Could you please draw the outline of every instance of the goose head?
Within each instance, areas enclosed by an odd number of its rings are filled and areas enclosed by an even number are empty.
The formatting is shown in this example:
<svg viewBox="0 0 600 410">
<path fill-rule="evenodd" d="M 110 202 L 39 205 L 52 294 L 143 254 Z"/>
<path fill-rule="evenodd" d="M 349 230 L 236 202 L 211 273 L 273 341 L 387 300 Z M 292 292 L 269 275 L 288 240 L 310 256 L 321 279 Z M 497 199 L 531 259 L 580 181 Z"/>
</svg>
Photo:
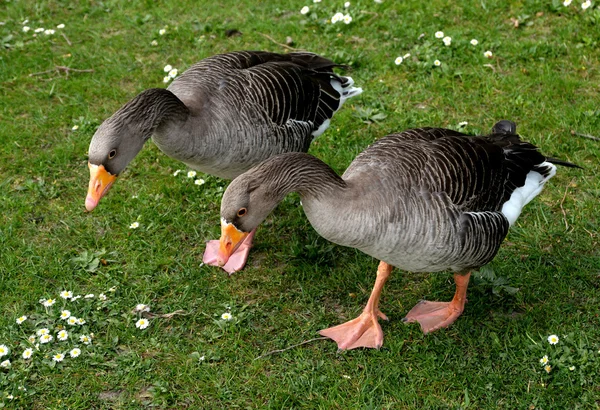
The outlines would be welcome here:
<svg viewBox="0 0 600 410">
<path fill-rule="evenodd" d="M 92 211 L 97 205 L 100 200 L 108 191 L 118 176 L 143 147 L 145 140 L 144 136 L 139 129 L 132 124 L 117 117 L 118 112 L 99 126 L 90 143 L 88 165 L 90 173 L 90 179 L 85 204 L 87 211 Z"/>
<path fill-rule="evenodd" d="M 188 112 L 187 108 L 171 91 L 164 89 L 149 89 L 144 91 L 127 103 L 101 124 L 92 138 L 88 152 L 89 157 L 88 164 L 90 172 L 90 179 L 85 204 L 87 211 L 92 211 L 97 205 L 100 200 L 108 191 L 118 176 L 141 150 L 146 140 L 150 138 L 158 126 L 167 121 L 185 117 Z"/>
<path fill-rule="evenodd" d="M 285 195 L 278 194 L 276 190 L 269 189 L 269 184 L 261 184 L 259 178 L 254 178 L 251 170 L 233 180 L 224 193 L 221 204 L 221 233 L 219 249 L 217 255 L 217 263 L 221 266 L 225 265 L 232 253 L 236 251 L 250 233 L 260 225 L 277 205 Z"/>
</svg>

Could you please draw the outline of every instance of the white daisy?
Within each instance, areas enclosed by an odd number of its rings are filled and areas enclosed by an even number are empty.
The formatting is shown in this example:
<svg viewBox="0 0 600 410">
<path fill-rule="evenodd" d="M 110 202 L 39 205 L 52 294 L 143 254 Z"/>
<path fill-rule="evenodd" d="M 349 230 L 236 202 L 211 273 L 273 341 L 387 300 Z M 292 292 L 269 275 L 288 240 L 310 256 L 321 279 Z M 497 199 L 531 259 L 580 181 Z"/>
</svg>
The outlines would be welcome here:
<svg viewBox="0 0 600 410">
<path fill-rule="evenodd" d="M 449 46 L 451 45 L 451 41 L 452 41 L 451 37 L 447 36 L 445 36 L 442 40 L 445 46 Z"/>
<path fill-rule="evenodd" d="M 192 178 L 196 177 L 197 174 L 196 171 L 190 170 L 189 172 L 188 170 L 187 176 L 188 178 Z"/>
<path fill-rule="evenodd" d="M 548 356 L 546 355 L 545 355 L 539 360 L 542 365 L 544 365 L 548 364 L 549 360 Z"/>
<path fill-rule="evenodd" d="M 79 129 L 79 125 L 74 125 L 72 128 L 73 131 L 75 131 Z"/>
<path fill-rule="evenodd" d="M 319 3 L 322 1 L 320 0 L 313 0 L 313 3 Z"/>
<path fill-rule="evenodd" d="M 438 31 L 435 33 L 435 37 L 439 39 L 442 39 L 444 37 L 444 33 L 442 31 Z"/>
<path fill-rule="evenodd" d="M 404 60 L 408 59 L 411 55 L 412 54 L 408 53 L 404 55 L 403 58 Z"/>
<path fill-rule="evenodd" d="M 82 351 L 78 348 L 73 348 L 69 353 L 72 358 L 76 358 L 76 357 L 80 356 L 81 352 Z"/>
<path fill-rule="evenodd" d="M 163 77 L 163 83 L 168 83 L 171 79 L 172 78 L 168 76 L 164 76 L 166 77 Z"/>
<path fill-rule="evenodd" d="M 129 227 L 131 229 L 136 229 L 140 226 L 139 222 L 136 221 L 136 222 L 131 223 Z"/>
<path fill-rule="evenodd" d="M 441 62 L 439 60 L 435 60 L 433 64 L 436 66 L 439 66 L 437 67 L 441 66 Z"/>
<path fill-rule="evenodd" d="M 400 56 L 395 59 L 395 64 L 398 65 L 402 64 L 403 60 L 403 57 Z"/>
<path fill-rule="evenodd" d="M 492 52 L 488 50 L 489 51 L 485 51 L 484 54 L 484 56 L 487 58 L 492 58 L 493 54 Z"/>
<path fill-rule="evenodd" d="M 182 170 L 179 169 L 177 170 L 173 173 L 173 176 L 177 176 Z"/>
<path fill-rule="evenodd" d="M 553 368 L 549 365 L 545 365 L 544 368 L 544 370 L 548 373 L 550 373 L 552 369 Z"/>
<path fill-rule="evenodd" d="M 37 336 L 41 336 L 49 334 L 49 330 L 47 328 L 44 328 L 40 329 L 36 332 Z"/>
<path fill-rule="evenodd" d="M 59 24 L 56 26 L 58 29 L 63 29 L 65 26 L 65 24 L 61 24 L 63 23 Z"/>
<path fill-rule="evenodd" d="M 134 310 L 136 312 L 148 312 L 150 311 L 150 307 L 148 305 L 144 304 L 137 304 Z"/>
<path fill-rule="evenodd" d="M 4 344 L 0 345 L 0 357 L 2 357 L 9 354 L 10 352 L 9 348 L 5 345 Z"/>
<path fill-rule="evenodd" d="M 74 316 L 70 316 L 67 321 L 68 324 L 70 325 L 74 325 L 78 324 L 78 318 L 77 318 Z"/>
<path fill-rule="evenodd" d="M 33 344 L 34 342 L 35 344 L 36 339 L 37 338 L 33 335 L 32 335 L 28 337 L 28 341 Z"/>
<path fill-rule="evenodd" d="M 60 297 L 64 299 L 70 299 L 74 296 L 73 295 L 72 291 L 68 291 L 64 290 L 60 293 Z"/>
<path fill-rule="evenodd" d="M 586 1 L 581 4 L 581 8 L 584 10 L 585 10 L 591 6 L 591 2 L 592 1 L 588 0 Z"/>
<path fill-rule="evenodd" d="M 30 31 L 30 27 L 28 26 L 24 26 L 22 29 L 23 32 L 27 32 Z"/>
<path fill-rule="evenodd" d="M 50 307 L 54 305 L 56 302 L 56 300 L 51 298 L 50 299 L 44 300 L 42 304 L 46 307 Z"/>
<path fill-rule="evenodd" d="M 50 342 L 54 339 L 52 335 L 48 334 L 45 334 L 40 337 L 40 342 L 41 344 L 45 344 Z"/>
<path fill-rule="evenodd" d="M 167 73 L 173 69 L 174 68 L 170 65 L 168 64 L 163 68 L 165 69 L 163 69 L 165 73 Z"/>
<path fill-rule="evenodd" d="M 63 310 L 60 315 L 60 318 L 64 320 L 68 319 L 71 315 L 71 312 L 68 310 Z"/>
<path fill-rule="evenodd" d="M 107 299 L 106 295 L 102 293 L 100 295 L 99 293 L 99 297 L 98 295 L 99 300 L 104 301 L 108 300 Z"/>
<path fill-rule="evenodd" d="M 461 121 L 463 122 L 459 122 L 458 126 L 461 127 L 461 128 L 466 126 L 467 124 L 468 126 L 468 122 L 466 121 Z"/>
<path fill-rule="evenodd" d="M 161 35 L 161 36 L 165 34 L 166 34 L 166 29 L 162 28 L 164 29 L 160 29 L 159 31 L 159 35 Z"/>
<path fill-rule="evenodd" d="M 157 46 L 158 44 L 157 40 L 152 40 L 151 45 L 153 46 Z"/>
<path fill-rule="evenodd" d="M 563 3 L 564 6 L 567 7 L 572 3 L 572 0 L 565 0 Z"/>
<path fill-rule="evenodd" d="M 222 314 L 221 317 L 222 320 L 229 321 L 233 319 L 233 316 L 228 312 L 226 312 Z"/>
<path fill-rule="evenodd" d="M 175 68 L 174 68 L 168 72 L 168 75 L 169 77 L 174 79 L 177 75 L 178 74 L 178 70 Z"/>
<path fill-rule="evenodd" d="M 71 299 L 71 301 L 75 301 L 81 298 L 82 296 L 80 295 L 76 295 L 78 296 L 73 296 Z"/>
<path fill-rule="evenodd" d="M 65 330 L 60 330 L 57 335 L 57 339 L 60 341 L 64 341 L 68 339 L 68 332 Z"/>
<path fill-rule="evenodd" d="M 40 33 L 45 31 L 45 29 L 43 28 L 38 28 L 33 31 L 36 33 Z"/>
<path fill-rule="evenodd" d="M 333 24 L 337 23 L 337 22 L 342 20 L 344 17 L 343 13 L 337 12 L 339 13 L 335 13 L 331 19 L 331 23 Z"/>
<path fill-rule="evenodd" d="M 205 184 L 205 180 L 203 179 L 196 179 L 194 183 L 197 185 L 201 185 Z"/>
<path fill-rule="evenodd" d="M 22 324 L 26 319 L 27 321 L 27 316 L 23 315 L 16 319 L 16 323 L 18 324 Z"/>
<path fill-rule="evenodd" d="M 470 42 L 471 45 L 476 46 L 479 44 L 478 40 L 476 39 L 472 39 Z"/>
<path fill-rule="evenodd" d="M 344 4 L 344 8 L 349 8 L 350 6 L 350 2 L 345 2 Z"/>
<path fill-rule="evenodd" d="M 11 367 L 11 363 L 9 359 L 5 360 L 0 363 L 0 367 L 6 368 L 10 368 Z"/>
<path fill-rule="evenodd" d="M 143 319 L 139 319 L 136 323 L 135 326 L 140 329 L 145 329 L 149 326 L 149 322 L 147 319 L 141 318 Z"/>
<path fill-rule="evenodd" d="M 28 348 L 24 350 L 22 354 L 23 359 L 27 360 L 28 359 L 33 355 L 33 350 L 32 348 Z"/>
<path fill-rule="evenodd" d="M 44 29 L 44 34 L 47 35 L 51 35 L 55 33 L 55 30 L 53 29 L 46 29 L 45 31 Z"/>
<path fill-rule="evenodd" d="M 308 13 L 309 12 L 309 8 L 308 6 L 304 6 L 300 11 L 300 13 L 304 15 Z"/>
<path fill-rule="evenodd" d="M 79 341 L 87 345 L 89 345 L 91 342 L 91 336 L 83 335 L 81 335 Z"/>
<path fill-rule="evenodd" d="M 86 299 L 94 298 L 95 295 L 93 294 L 87 294 L 83 297 Z"/>
<path fill-rule="evenodd" d="M 53 355 L 53 361 L 58 362 L 62 362 L 65 356 L 65 355 L 61 353 L 56 353 L 58 354 Z"/>
<path fill-rule="evenodd" d="M 343 16 L 343 20 L 345 24 L 350 24 L 352 21 L 352 17 L 348 14 L 347 14 Z"/>
<path fill-rule="evenodd" d="M 575 370 L 575 366 L 570 366 L 569 369 L 570 371 L 574 371 Z"/>
<path fill-rule="evenodd" d="M 82 318 L 78 318 L 77 323 L 79 325 L 83 325 L 87 322 Z"/>
<path fill-rule="evenodd" d="M 559 337 L 556 335 L 550 335 L 547 340 L 552 345 L 556 345 L 559 341 Z"/>
</svg>

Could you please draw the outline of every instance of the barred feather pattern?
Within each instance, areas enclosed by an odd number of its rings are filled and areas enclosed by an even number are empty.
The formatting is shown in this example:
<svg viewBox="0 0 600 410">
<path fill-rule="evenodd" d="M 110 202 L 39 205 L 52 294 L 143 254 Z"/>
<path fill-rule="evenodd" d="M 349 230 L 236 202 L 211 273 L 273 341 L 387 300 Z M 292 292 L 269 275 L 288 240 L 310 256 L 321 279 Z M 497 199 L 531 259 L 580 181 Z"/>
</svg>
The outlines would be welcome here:
<svg viewBox="0 0 600 410">
<path fill-rule="evenodd" d="M 507 233 L 511 222 L 503 212 L 503 205 L 513 200 L 513 192 L 523 188 L 531 172 L 540 173 L 539 188 L 528 191 L 531 197 L 519 203 L 521 207 L 534 197 L 553 174 L 553 165 L 531 144 L 521 141 L 517 134 L 495 133 L 487 136 L 471 137 L 452 130 L 428 128 L 421 128 L 390 135 L 377 141 L 356 157 L 341 178 L 322 162 L 306 154 L 284 154 L 271 159 L 234 180 L 225 194 L 222 204 L 222 216 L 234 220 L 241 192 L 261 190 L 260 195 L 248 196 L 244 203 L 250 215 L 253 208 L 259 208 L 261 217 L 241 228 L 248 230 L 255 228 L 288 192 L 296 191 L 300 193 L 305 212 L 310 222 L 320 235 L 337 244 L 357 248 L 374 257 L 405 270 L 435 272 L 449 269 L 460 272 L 484 265 L 494 257 Z"/>
<path fill-rule="evenodd" d="M 322 132 L 345 98 L 359 94 L 362 90 L 352 86 L 352 79 L 332 73 L 336 63 L 312 53 L 301 53 L 279 54 L 263 52 L 235 52 L 214 56 L 200 61 L 185 72 L 168 87 L 192 112 L 186 123 L 169 123 L 157 129 L 153 137 L 156 144 L 168 155 L 184 162 L 193 168 L 225 178 L 233 178 L 258 163 L 281 152 L 306 152 L 317 131 Z"/>
</svg>

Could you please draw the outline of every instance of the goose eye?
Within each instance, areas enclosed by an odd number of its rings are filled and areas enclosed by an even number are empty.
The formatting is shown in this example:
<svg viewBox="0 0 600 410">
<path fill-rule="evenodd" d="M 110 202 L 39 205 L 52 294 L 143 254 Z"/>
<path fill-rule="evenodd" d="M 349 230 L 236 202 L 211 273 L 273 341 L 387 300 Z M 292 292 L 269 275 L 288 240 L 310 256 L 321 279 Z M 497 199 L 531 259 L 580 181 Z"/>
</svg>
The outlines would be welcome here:
<svg viewBox="0 0 600 410">
<path fill-rule="evenodd" d="M 237 215 L 238 217 L 242 217 L 243 216 L 247 213 L 247 209 L 246 208 L 242 208 L 238 210 Z"/>
<path fill-rule="evenodd" d="M 115 157 L 117 152 L 116 153 L 116 149 L 114 149 L 110 151 L 108 155 L 108 159 L 111 159 Z"/>
</svg>

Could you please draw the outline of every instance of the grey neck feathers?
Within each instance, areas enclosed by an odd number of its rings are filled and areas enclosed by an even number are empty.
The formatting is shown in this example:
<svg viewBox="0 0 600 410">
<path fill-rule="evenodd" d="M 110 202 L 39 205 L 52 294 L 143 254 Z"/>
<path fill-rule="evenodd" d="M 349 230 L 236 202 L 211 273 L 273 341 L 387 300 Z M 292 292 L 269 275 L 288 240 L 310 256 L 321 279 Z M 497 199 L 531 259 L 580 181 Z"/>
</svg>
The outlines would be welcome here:
<svg viewBox="0 0 600 410">
<path fill-rule="evenodd" d="M 139 131 L 144 137 L 144 139 L 149 139 L 157 128 L 168 122 L 180 120 L 183 121 L 189 116 L 189 110 L 185 104 L 170 91 L 166 89 L 153 88 L 144 91 L 126 104 L 114 114 L 112 118 L 116 120 L 121 120 L 126 119 L 129 123 L 139 127 Z"/>
<path fill-rule="evenodd" d="M 345 181 L 339 176 L 324 162 L 308 154 L 302 153 L 288 153 L 273 157 L 255 168 L 253 174 L 256 187 L 263 185 L 267 193 L 279 201 L 284 198 L 288 193 L 297 192 L 302 196 L 308 196 L 317 198 L 323 195 L 329 195 L 335 191 L 346 187 Z"/>
</svg>

